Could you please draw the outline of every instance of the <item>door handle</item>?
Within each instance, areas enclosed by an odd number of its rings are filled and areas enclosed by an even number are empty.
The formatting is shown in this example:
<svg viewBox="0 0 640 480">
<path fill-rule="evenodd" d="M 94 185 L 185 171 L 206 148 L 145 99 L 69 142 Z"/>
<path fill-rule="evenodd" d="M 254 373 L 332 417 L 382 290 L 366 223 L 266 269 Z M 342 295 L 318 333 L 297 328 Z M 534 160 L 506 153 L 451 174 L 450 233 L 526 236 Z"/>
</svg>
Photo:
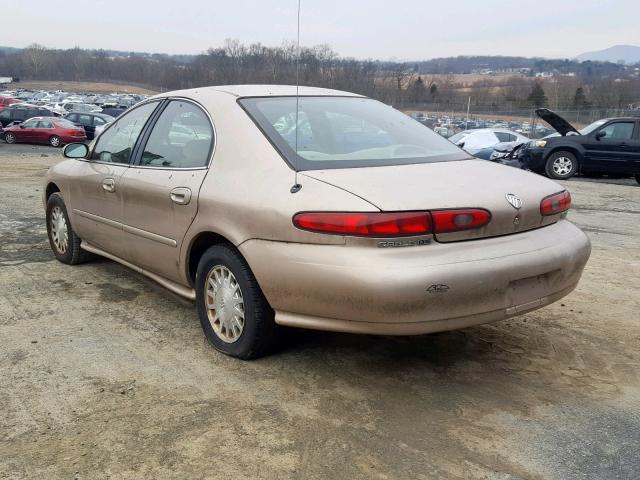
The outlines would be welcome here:
<svg viewBox="0 0 640 480">
<path fill-rule="evenodd" d="M 621 143 L 620 146 L 622 148 L 628 148 L 628 144 L 626 143 Z"/>
<path fill-rule="evenodd" d="M 112 178 L 107 178 L 103 180 L 102 185 L 103 189 L 108 192 L 111 193 L 115 192 L 115 180 Z"/>
<path fill-rule="evenodd" d="M 190 189 L 185 187 L 178 187 L 171 190 L 170 195 L 171 201 L 177 204 L 182 205 L 186 205 L 190 203 L 192 193 Z"/>
</svg>

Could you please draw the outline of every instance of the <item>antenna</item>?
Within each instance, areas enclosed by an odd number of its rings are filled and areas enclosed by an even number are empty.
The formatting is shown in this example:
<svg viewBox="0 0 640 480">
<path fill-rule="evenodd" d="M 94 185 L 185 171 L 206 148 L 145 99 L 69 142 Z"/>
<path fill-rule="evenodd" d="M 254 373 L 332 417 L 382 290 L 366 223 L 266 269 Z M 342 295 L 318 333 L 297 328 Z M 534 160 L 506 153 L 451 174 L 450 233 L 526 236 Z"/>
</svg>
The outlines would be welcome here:
<svg viewBox="0 0 640 480">
<path fill-rule="evenodd" d="M 295 123 L 295 156 L 298 156 L 298 132 L 299 110 L 299 81 L 300 59 L 301 54 L 300 43 L 300 22 L 301 0 L 297 0 L 297 41 L 296 64 L 296 100 Z M 291 188 L 291 193 L 297 193 L 302 187 L 298 182 L 298 172 L 296 164 L 294 185 Z"/>
</svg>

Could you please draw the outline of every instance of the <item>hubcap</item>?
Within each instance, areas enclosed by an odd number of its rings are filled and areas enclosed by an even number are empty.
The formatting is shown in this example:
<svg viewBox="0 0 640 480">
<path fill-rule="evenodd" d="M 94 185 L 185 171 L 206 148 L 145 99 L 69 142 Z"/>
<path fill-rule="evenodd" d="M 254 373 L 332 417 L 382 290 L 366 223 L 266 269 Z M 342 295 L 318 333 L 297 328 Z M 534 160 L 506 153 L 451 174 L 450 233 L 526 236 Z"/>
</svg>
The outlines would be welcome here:
<svg viewBox="0 0 640 480">
<path fill-rule="evenodd" d="M 59 138 L 55 137 L 51 138 L 50 142 L 52 146 L 58 146 L 60 142 Z"/>
<path fill-rule="evenodd" d="M 212 328 L 218 338 L 227 343 L 233 343 L 238 340 L 244 330 L 245 320 L 245 312 L 242 291 L 233 273 L 226 266 L 218 265 L 212 268 L 207 276 L 206 287 L 206 303 L 208 318 Z"/>
<path fill-rule="evenodd" d="M 16 138 L 12 135 L 14 134 L 8 134 L 5 137 L 5 141 L 6 139 L 7 143 L 13 143 L 15 139 Z"/>
<path fill-rule="evenodd" d="M 68 229 L 65 217 L 63 211 L 59 206 L 55 206 L 51 212 L 50 226 L 51 230 L 51 237 L 56 248 L 60 254 L 65 254 L 68 248 Z"/>
<path fill-rule="evenodd" d="M 567 157 L 558 157 L 553 163 L 553 171 L 558 175 L 563 176 L 567 175 L 571 172 L 573 164 L 572 160 Z"/>
</svg>

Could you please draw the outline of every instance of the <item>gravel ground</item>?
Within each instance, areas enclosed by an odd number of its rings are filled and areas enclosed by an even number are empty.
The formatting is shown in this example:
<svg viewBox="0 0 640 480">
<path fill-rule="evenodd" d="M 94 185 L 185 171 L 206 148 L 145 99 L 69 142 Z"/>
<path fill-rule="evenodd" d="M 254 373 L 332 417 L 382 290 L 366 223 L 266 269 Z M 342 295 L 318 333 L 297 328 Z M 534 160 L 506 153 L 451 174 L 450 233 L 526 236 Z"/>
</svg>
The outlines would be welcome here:
<svg viewBox="0 0 640 480">
<path fill-rule="evenodd" d="M 0 145 L 0 478 L 21 479 L 96 478 L 157 479 L 244 478 L 356 479 L 461 478 L 510 479 L 634 479 L 640 476 L 640 222 L 640 188 L 633 180 L 568 181 L 575 203 L 569 217 L 590 235 L 594 251 L 578 289 L 559 303 L 514 319 L 453 332 L 410 338 L 397 338 L 291 331 L 282 353 L 253 362 L 239 362 L 214 352 L 204 340 L 193 306 L 116 263 L 104 260 L 72 268 L 55 261 L 47 245 L 41 201 L 42 179 L 47 168 L 61 158 L 59 149 Z"/>
</svg>

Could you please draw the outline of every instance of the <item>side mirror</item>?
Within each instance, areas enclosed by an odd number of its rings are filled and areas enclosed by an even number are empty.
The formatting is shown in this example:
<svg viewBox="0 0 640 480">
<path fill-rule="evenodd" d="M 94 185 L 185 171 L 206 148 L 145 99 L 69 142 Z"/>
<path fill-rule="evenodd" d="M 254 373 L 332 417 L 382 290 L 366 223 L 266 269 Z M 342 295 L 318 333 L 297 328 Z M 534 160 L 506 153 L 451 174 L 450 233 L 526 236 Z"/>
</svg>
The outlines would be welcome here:
<svg viewBox="0 0 640 480">
<path fill-rule="evenodd" d="M 600 140 L 602 138 L 606 137 L 606 132 L 601 130 L 602 131 L 598 131 L 595 136 L 596 140 Z"/>
<path fill-rule="evenodd" d="M 18 126 L 22 129 L 26 128 L 25 127 L 23 124 L 21 124 Z"/>
<path fill-rule="evenodd" d="M 462 149 L 463 147 L 464 149 L 465 143 L 466 142 L 459 142 L 457 145 L 458 147 Z"/>
<path fill-rule="evenodd" d="M 86 158 L 89 152 L 89 149 L 87 145 L 83 143 L 70 143 L 65 146 L 63 150 L 63 155 L 67 158 L 77 159 L 80 158 Z"/>
</svg>

